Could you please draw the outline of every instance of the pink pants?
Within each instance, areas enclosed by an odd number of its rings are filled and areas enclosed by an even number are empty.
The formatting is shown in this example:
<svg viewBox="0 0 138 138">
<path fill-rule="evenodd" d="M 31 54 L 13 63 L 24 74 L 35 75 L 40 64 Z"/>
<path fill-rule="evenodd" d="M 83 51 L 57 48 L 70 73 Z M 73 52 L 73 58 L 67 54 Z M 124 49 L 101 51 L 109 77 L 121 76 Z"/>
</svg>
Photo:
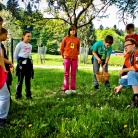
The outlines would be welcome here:
<svg viewBox="0 0 138 138">
<path fill-rule="evenodd" d="M 66 91 L 64 90 L 69 90 L 69 80 L 70 72 L 71 74 L 70 87 L 70 89 L 75 90 L 76 90 L 76 73 L 78 66 L 78 60 L 76 59 L 71 59 L 67 58 L 65 59 L 64 60 L 64 79 L 63 90 Z M 70 66 L 71 68 L 71 72 L 70 71 Z"/>
</svg>

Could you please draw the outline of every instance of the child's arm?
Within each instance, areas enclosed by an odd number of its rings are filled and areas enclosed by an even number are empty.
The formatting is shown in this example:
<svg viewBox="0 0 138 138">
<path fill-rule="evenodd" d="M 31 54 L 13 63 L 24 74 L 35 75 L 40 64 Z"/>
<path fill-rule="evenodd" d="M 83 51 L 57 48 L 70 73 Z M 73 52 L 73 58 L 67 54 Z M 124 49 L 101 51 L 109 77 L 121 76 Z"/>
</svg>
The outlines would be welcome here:
<svg viewBox="0 0 138 138">
<path fill-rule="evenodd" d="M 60 52 L 64 60 L 64 54 L 65 42 L 65 38 L 63 38 L 62 43 L 60 47 Z"/>
<path fill-rule="evenodd" d="M 15 48 L 14 53 L 14 58 L 17 59 L 17 57 L 21 49 L 21 45 L 18 43 Z"/>
<path fill-rule="evenodd" d="M 6 73 L 7 72 L 6 68 L 5 68 L 3 55 L 1 53 L 3 52 L 0 52 L 0 65 L 3 69 Z"/>
<path fill-rule="evenodd" d="M 5 58 L 2 59 L 4 59 L 4 63 L 11 65 L 10 66 L 10 67 L 14 67 L 13 66 L 12 62 Z M 4 49 L 2 49 L 2 52 L 4 56 Z"/>
<path fill-rule="evenodd" d="M 102 61 L 98 56 L 97 54 L 93 49 L 92 53 L 96 58 L 98 60 L 98 64 L 101 64 L 102 62 Z"/>
</svg>

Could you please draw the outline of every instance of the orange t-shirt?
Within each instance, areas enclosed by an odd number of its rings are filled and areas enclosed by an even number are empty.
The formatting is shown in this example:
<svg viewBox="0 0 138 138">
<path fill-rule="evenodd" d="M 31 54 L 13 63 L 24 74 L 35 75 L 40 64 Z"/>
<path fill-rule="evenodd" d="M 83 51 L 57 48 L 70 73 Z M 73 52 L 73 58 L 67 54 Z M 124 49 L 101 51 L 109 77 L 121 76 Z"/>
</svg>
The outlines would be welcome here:
<svg viewBox="0 0 138 138">
<path fill-rule="evenodd" d="M 63 57 L 63 58 L 78 59 L 78 56 L 80 48 L 80 41 L 77 37 L 73 37 L 67 36 L 63 38 L 62 43 L 60 49 L 61 54 Z"/>
<path fill-rule="evenodd" d="M 125 65 L 127 68 L 131 66 L 133 66 L 136 72 L 137 71 L 138 73 L 138 62 L 137 64 L 138 60 L 138 49 L 137 49 L 134 54 L 132 65 L 131 64 L 130 62 L 131 56 L 130 54 L 127 54 L 125 58 Z"/>
</svg>

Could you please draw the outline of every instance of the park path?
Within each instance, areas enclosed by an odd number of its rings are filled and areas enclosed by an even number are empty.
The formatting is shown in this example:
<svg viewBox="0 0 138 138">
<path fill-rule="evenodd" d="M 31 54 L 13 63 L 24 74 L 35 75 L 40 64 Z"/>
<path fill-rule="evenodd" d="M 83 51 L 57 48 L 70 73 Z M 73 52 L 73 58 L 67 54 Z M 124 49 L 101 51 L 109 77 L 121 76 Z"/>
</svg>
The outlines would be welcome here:
<svg viewBox="0 0 138 138">
<path fill-rule="evenodd" d="M 34 65 L 33 64 L 34 68 L 39 68 L 52 69 L 63 69 L 63 66 L 55 66 L 41 65 Z M 121 67 L 116 67 L 110 66 L 112 67 L 109 66 L 108 70 L 121 70 Z M 78 66 L 78 69 L 88 69 L 92 70 L 92 67 L 84 66 Z"/>
</svg>

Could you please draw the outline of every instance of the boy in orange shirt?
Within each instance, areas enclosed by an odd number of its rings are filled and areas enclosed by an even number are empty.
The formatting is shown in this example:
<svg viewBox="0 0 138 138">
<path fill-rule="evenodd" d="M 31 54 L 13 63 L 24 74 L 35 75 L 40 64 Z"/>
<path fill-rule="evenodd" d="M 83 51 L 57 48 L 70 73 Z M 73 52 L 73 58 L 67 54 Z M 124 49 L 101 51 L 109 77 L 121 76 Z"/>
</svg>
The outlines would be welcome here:
<svg viewBox="0 0 138 138">
<path fill-rule="evenodd" d="M 69 29 L 68 32 L 68 36 L 64 37 L 62 41 L 62 43 L 60 49 L 61 54 L 64 60 L 64 78 L 63 89 L 66 94 L 70 94 L 71 92 L 76 93 L 76 73 L 78 65 L 78 57 L 80 46 L 80 41 L 77 37 L 77 32 L 76 27 L 72 25 Z M 71 75 L 70 90 L 69 87 L 69 83 L 70 67 L 71 69 Z"/>
</svg>

